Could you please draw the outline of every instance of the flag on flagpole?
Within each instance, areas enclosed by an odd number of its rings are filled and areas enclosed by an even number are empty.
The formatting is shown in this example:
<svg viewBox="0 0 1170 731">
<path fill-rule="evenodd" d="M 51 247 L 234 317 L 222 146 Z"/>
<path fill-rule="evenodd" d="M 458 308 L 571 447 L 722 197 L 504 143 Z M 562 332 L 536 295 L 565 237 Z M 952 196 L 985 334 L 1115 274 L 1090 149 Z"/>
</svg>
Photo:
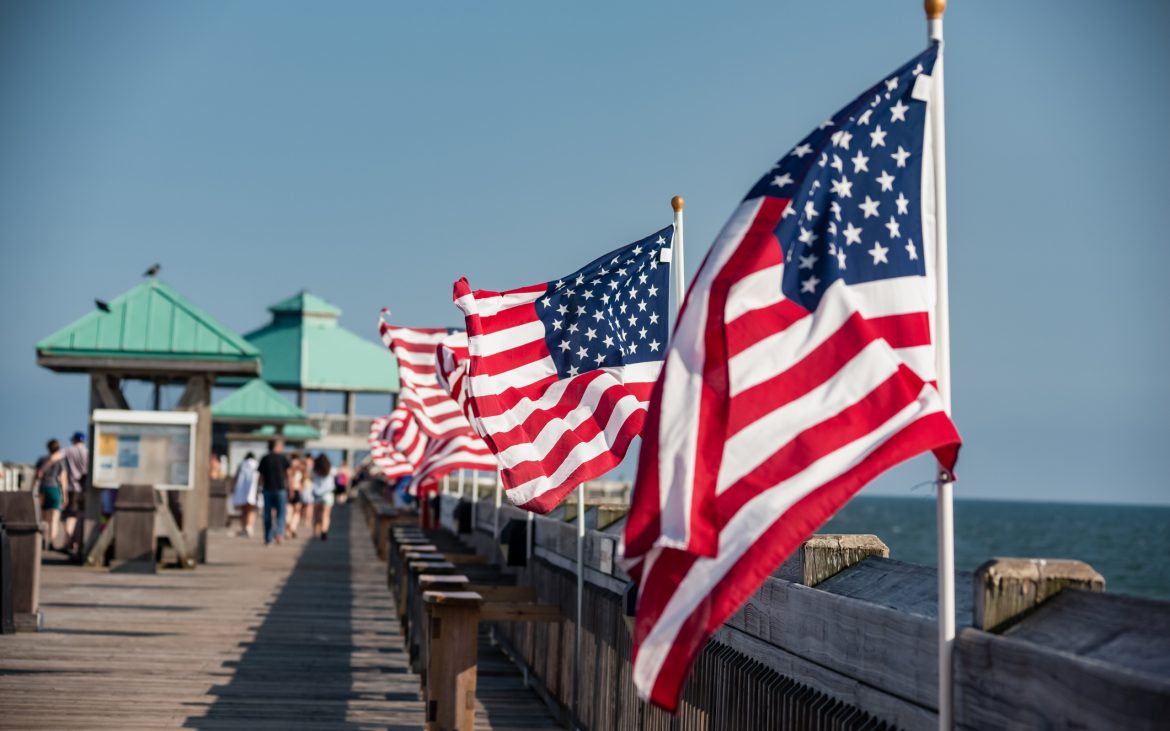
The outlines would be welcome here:
<svg viewBox="0 0 1170 731">
<path fill-rule="evenodd" d="M 604 473 L 620 463 L 632 439 L 641 432 L 650 391 L 660 369 L 666 344 L 670 281 L 669 264 L 673 227 L 668 227 L 608 254 L 560 280 L 502 292 L 472 291 L 466 279 L 454 283 L 454 300 L 465 315 L 469 336 L 469 361 L 463 387 L 470 421 L 498 457 L 509 501 L 534 512 L 549 512 L 577 485 Z"/>
<path fill-rule="evenodd" d="M 641 696 L 673 711 L 688 670 L 707 639 L 796 547 L 871 479 L 893 465 L 930 450 L 948 471 L 953 467 L 960 440 L 934 385 L 935 363 L 932 346 L 934 207 L 927 104 L 938 47 L 933 45 L 816 128 L 757 182 L 726 224 L 691 287 L 650 405 L 622 553 L 638 586 L 633 678 Z"/>
<path fill-rule="evenodd" d="M 398 362 L 401 387 L 398 404 L 413 412 L 422 431 L 431 437 L 441 439 L 467 433 L 471 427 L 459 406 L 443 388 L 438 381 L 436 373 L 436 347 L 453 334 L 448 328 L 414 328 L 388 325 L 385 320 L 386 309 L 379 318 L 379 330 L 382 340 L 395 356 Z"/>
</svg>

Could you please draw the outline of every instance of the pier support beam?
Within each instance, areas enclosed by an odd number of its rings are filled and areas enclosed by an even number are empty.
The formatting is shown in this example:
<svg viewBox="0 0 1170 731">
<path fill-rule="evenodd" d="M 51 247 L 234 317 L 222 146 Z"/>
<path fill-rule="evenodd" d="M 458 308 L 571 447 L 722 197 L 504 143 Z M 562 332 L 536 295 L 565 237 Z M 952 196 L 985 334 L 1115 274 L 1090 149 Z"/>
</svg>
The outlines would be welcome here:
<svg viewBox="0 0 1170 731">
<path fill-rule="evenodd" d="M 1105 591 L 1105 579 L 1089 565 L 1081 561 L 1013 558 L 996 558 L 985 563 L 977 569 L 974 582 L 974 626 L 985 631 L 995 631 L 1004 628 L 1062 590 L 1068 588 L 1077 588 L 1097 592 Z"/>
<path fill-rule="evenodd" d="M 478 625 L 482 596 L 473 592 L 425 591 L 422 596 L 428 617 L 428 630 L 426 634 L 428 664 L 424 681 L 426 717 L 426 730 L 474 731 L 475 697 L 477 677 Z"/>
</svg>

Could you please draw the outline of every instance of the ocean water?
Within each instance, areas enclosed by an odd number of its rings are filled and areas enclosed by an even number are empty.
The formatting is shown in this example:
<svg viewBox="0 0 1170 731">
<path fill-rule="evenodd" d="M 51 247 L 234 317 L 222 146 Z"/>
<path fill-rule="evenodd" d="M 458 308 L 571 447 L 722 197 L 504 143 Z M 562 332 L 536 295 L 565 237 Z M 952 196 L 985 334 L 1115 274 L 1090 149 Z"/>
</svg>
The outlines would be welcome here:
<svg viewBox="0 0 1170 731">
<path fill-rule="evenodd" d="M 1066 558 L 1086 561 L 1105 577 L 1107 591 L 1170 600 L 1170 507 L 1044 503 L 1005 501 L 955 500 L 955 547 L 956 569 L 971 572 L 991 557 Z M 937 565 L 935 504 L 934 499 L 860 496 L 851 501 L 818 532 L 825 533 L 874 533 L 890 547 L 891 558 L 914 563 Z"/>
</svg>

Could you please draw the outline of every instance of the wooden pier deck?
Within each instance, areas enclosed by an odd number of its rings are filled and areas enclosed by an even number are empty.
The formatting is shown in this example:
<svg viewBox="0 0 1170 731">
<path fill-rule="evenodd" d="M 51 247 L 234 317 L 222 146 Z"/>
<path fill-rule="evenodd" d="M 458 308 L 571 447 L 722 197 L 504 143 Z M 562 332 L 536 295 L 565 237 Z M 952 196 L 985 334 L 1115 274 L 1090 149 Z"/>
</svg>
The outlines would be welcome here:
<svg viewBox="0 0 1170 731">
<path fill-rule="evenodd" d="M 295 540 L 278 547 L 220 534 L 212 536 L 208 563 L 193 571 L 168 570 L 155 575 L 116 573 L 65 565 L 45 565 L 42 583 L 43 632 L 0 636 L 0 728 L 23 729 L 420 729 L 425 715 L 417 676 L 410 672 L 385 575 L 356 509 L 338 505 L 329 541 Z M 518 670 L 484 640 L 480 644 L 477 729 L 552 729 L 559 728 L 535 694 L 524 687 Z"/>
</svg>

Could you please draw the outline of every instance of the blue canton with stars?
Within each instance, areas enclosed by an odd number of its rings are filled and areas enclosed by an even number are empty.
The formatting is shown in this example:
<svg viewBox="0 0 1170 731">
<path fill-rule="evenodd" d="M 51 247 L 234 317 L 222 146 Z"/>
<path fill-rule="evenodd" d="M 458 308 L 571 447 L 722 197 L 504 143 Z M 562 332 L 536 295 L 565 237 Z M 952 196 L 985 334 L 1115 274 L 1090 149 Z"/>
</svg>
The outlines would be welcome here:
<svg viewBox="0 0 1170 731">
<path fill-rule="evenodd" d="M 663 249 L 670 251 L 674 226 L 669 226 L 646 238 L 611 252 L 561 280 L 547 283 L 547 292 L 536 303 L 536 310 L 545 327 L 545 341 L 561 379 L 571 377 L 594 369 L 664 359 L 668 334 L 670 265 L 662 261 Z"/>
<path fill-rule="evenodd" d="M 922 245 L 920 194 L 927 103 L 915 98 L 914 90 L 919 76 L 932 73 L 937 56 L 935 44 L 823 123 L 788 153 L 752 189 L 744 200 L 765 196 L 791 199 L 775 231 L 786 263 L 782 286 L 783 295 L 814 311 L 827 288 L 840 278 L 847 284 L 925 274 Z"/>
</svg>

